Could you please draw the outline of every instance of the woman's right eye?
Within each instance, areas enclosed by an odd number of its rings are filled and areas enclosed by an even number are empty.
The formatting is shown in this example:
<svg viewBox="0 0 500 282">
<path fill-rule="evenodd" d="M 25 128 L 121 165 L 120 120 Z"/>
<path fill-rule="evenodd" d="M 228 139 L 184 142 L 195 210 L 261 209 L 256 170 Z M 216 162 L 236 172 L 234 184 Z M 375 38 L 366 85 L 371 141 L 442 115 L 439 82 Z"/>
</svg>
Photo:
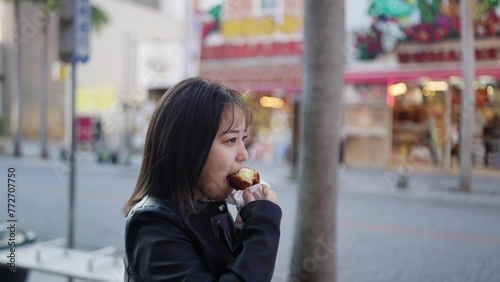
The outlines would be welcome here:
<svg viewBox="0 0 500 282">
<path fill-rule="evenodd" d="M 227 141 L 231 144 L 235 144 L 236 142 L 236 138 L 231 138 L 231 139 Z"/>
</svg>

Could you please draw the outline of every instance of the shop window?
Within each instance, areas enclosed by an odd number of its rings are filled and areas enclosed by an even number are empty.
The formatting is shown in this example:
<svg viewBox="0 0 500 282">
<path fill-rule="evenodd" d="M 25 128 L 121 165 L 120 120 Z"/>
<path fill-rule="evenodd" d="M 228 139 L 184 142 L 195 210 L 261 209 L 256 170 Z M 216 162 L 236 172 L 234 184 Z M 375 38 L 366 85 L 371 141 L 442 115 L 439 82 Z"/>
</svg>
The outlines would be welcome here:
<svg viewBox="0 0 500 282">
<path fill-rule="evenodd" d="M 268 16 L 272 17 L 276 21 L 280 22 L 283 20 L 284 10 L 284 0 L 256 0 L 255 4 L 255 8 L 256 16 L 259 17 L 263 17 Z"/>
</svg>

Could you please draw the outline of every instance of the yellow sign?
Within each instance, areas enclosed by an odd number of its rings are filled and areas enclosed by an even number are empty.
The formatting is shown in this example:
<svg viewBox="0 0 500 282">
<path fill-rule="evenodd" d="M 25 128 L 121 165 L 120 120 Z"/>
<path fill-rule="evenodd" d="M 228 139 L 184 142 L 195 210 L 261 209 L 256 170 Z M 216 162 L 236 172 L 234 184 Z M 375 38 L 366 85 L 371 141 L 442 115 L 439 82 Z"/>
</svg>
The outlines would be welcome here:
<svg viewBox="0 0 500 282">
<path fill-rule="evenodd" d="M 115 87 L 111 86 L 84 86 L 78 88 L 76 94 L 76 111 L 79 113 L 99 113 L 105 111 L 111 110 L 114 104 L 117 100 L 117 91 Z"/>
<path fill-rule="evenodd" d="M 268 35 L 278 32 L 286 34 L 292 34 L 300 32 L 303 25 L 303 18 L 301 17 L 289 15 L 285 15 L 284 18 L 283 23 L 277 23 L 273 17 L 248 18 L 231 20 L 226 20 L 221 23 L 221 32 L 224 37 L 246 37 Z"/>
</svg>

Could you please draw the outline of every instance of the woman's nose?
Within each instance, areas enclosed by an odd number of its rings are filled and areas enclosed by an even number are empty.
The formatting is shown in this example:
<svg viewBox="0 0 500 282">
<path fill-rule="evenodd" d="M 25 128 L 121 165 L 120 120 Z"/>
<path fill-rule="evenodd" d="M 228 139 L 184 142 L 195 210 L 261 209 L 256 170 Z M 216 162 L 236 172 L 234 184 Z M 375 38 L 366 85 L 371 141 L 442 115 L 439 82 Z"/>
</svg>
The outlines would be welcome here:
<svg viewBox="0 0 500 282">
<path fill-rule="evenodd" d="M 240 162 L 242 162 L 248 159 L 249 156 L 245 146 L 242 142 L 240 145 L 240 147 L 238 153 L 238 159 L 236 159 Z"/>
</svg>

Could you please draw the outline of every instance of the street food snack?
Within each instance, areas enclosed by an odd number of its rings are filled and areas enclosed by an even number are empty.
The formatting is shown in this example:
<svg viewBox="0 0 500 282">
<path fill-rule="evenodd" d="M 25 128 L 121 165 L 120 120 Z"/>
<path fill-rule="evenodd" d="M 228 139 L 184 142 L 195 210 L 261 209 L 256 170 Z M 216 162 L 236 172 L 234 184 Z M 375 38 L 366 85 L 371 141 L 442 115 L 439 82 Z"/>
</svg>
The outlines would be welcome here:
<svg viewBox="0 0 500 282">
<path fill-rule="evenodd" d="M 228 180 L 230 185 L 235 189 L 238 190 L 243 190 L 253 185 L 260 183 L 260 177 L 259 173 L 255 170 L 251 168 L 247 167 L 244 167 L 241 169 L 236 173 L 228 176 Z"/>
</svg>

